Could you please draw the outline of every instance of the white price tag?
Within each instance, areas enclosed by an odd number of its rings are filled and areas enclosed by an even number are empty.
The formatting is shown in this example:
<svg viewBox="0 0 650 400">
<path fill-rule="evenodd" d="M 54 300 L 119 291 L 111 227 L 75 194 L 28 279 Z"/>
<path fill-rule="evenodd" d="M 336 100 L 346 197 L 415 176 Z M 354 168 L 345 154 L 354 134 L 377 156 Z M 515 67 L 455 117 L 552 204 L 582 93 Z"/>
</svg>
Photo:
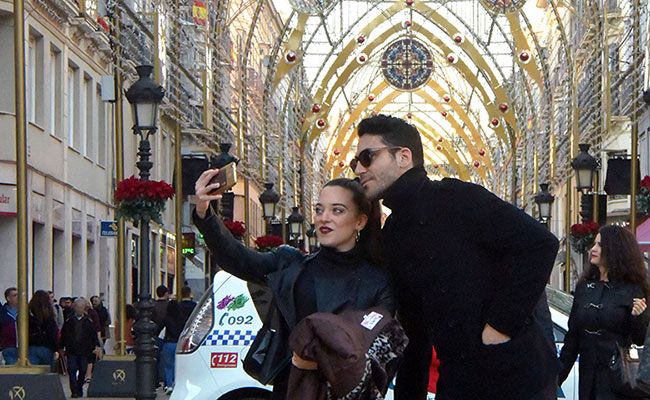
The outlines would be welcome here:
<svg viewBox="0 0 650 400">
<path fill-rule="evenodd" d="M 365 329 L 372 330 L 376 326 L 383 317 L 383 315 L 373 311 L 370 314 L 364 315 L 363 320 L 361 324 Z"/>
</svg>

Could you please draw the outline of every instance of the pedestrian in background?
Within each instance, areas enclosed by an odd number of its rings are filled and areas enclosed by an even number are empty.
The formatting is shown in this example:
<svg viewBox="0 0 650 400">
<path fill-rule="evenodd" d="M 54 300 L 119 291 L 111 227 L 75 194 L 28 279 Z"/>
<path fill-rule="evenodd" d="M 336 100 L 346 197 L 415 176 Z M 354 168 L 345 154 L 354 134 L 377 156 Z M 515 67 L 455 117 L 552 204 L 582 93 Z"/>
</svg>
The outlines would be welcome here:
<svg viewBox="0 0 650 400">
<path fill-rule="evenodd" d="M 601 228 L 589 253 L 590 265 L 585 270 L 576 286 L 574 301 L 568 323 L 569 330 L 565 336 L 560 358 L 562 366 L 558 379 L 560 384 L 565 381 L 579 354 L 579 400 L 611 400 L 624 399 L 612 392 L 609 377 L 609 362 L 617 350 L 617 344 L 625 346 L 631 342 L 640 345 L 644 343 L 646 330 L 650 319 L 650 315 L 647 311 L 647 300 L 650 290 L 647 271 L 641 251 L 634 235 L 628 230 L 620 226 L 610 225 Z"/>
<path fill-rule="evenodd" d="M 73 315 L 65 321 L 61 334 L 60 347 L 64 352 L 67 362 L 70 387 L 73 398 L 83 397 L 83 386 L 85 379 L 86 371 L 90 358 L 94 356 L 101 357 L 101 352 L 99 340 L 94 324 L 86 314 L 87 306 L 87 300 L 80 298 L 73 303 Z"/>
<path fill-rule="evenodd" d="M 162 329 L 162 324 L 165 318 L 170 294 L 168 288 L 164 285 L 159 285 L 156 289 L 156 298 L 152 315 L 152 321 L 156 324 L 159 333 Z M 161 354 L 163 343 L 160 333 L 155 339 L 156 343 L 156 354 L 158 378 L 157 382 L 160 383 L 164 378 L 164 370 L 162 360 L 162 354 Z"/>
<path fill-rule="evenodd" d="M 111 318 L 108 309 L 104 306 L 102 301 L 99 296 L 96 295 L 91 297 L 91 303 L 93 308 L 97 314 L 99 321 L 99 325 L 101 326 L 100 337 L 102 341 L 102 347 L 105 342 L 110 336 L 110 332 L 109 327 L 111 322 Z"/>
<path fill-rule="evenodd" d="M 126 315 L 125 338 L 125 346 L 127 354 L 133 354 L 134 344 L 133 330 L 133 326 L 135 322 L 136 316 L 136 310 L 133 305 L 127 304 L 126 307 Z M 121 338 L 119 319 L 116 319 L 114 324 L 115 328 L 115 336 L 116 340 L 115 349 L 118 349 L 120 344 Z"/>
<path fill-rule="evenodd" d="M 180 305 L 181 311 L 184 315 L 186 319 L 190 316 L 197 304 L 192 297 L 192 292 L 190 286 L 183 286 L 180 291 L 181 297 Z"/>
<path fill-rule="evenodd" d="M 0 309 L 0 348 L 6 365 L 11 365 L 16 364 L 18 356 L 17 349 L 17 327 L 16 323 L 18 310 L 18 290 L 14 287 L 10 287 L 5 290 L 4 294 L 6 302 Z"/>
<path fill-rule="evenodd" d="M 46 292 L 48 293 L 54 312 L 55 320 L 57 325 L 57 329 L 60 331 L 65 321 L 65 320 L 62 307 L 58 304 L 54 294 L 51 290 Z"/>
<path fill-rule="evenodd" d="M 49 293 L 39 290 L 34 293 L 29 303 L 29 327 L 28 331 L 29 337 L 28 358 L 31 365 L 44 365 L 53 366 L 54 353 L 57 349 L 57 342 L 58 330 Z"/>
<path fill-rule="evenodd" d="M 177 301 L 173 300 L 168 302 L 166 315 L 161 326 L 165 331 L 164 337 L 162 341 L 161 356 L 164 373 L 164 389 L 166 393 L 171 393 L 174 385 L 175 351 L 178 340 L 188 318 Z"/>
</svg>

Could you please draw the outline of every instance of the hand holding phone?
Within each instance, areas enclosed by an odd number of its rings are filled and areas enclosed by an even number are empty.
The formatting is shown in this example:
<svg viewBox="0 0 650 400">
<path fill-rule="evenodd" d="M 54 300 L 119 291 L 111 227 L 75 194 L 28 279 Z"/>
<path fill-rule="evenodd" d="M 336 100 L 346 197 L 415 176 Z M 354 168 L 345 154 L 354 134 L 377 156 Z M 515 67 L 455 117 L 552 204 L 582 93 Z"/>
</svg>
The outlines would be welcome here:
<svg viewBox="0 0 650 400">
<path fill-rule="evenodd" d="M 221 169 L 211 169 L 204 171 L 195 183 L 195 193 L 196 213 L 201 218 L 205 218 L 208 209 L 211 201 L 222 199 L 221 193 L 232 187 L 236 182 L 236 172 L 234 168 L 234 164 L 230 164 Z"/>
</svg>

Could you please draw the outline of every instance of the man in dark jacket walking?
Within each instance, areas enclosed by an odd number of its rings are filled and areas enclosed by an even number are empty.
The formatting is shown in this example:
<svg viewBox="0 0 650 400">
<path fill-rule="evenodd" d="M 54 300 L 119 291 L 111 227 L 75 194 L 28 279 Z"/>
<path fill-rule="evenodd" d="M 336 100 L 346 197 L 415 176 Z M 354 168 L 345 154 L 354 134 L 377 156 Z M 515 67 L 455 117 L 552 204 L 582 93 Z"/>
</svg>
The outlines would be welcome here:
<svg viewBox="0 0 650 400">
<path fill-rule="evenodd" d="M 454 179 L 429 180 L 423 165 L 423 150 L 418 129 L 398 118 L 379 115 L 362 120 L 358 126 L 359 142 L 356 156 L 350 164 L 370 198 L 384 200 L 384 205 L 392 210 L 382 231 L 383 255 L 393 279 L 399 302 L 398 316 L 410 340 L 402 366 L 397 375 L 396 400 L 425 400 L 432 343 L 441 362 L 436 399 L 540 400 L 553 384 L 558 368 L 555 351 L 532 316 L 552 269 L 558 246 L 556 238 L 539 223 L 514 206 L 503 201 L 482 187 Z"/>
<path fill-rule="evenodd" d="M 62 329 L 60 341 L 60 347 L 64 349 L 67 361 L 70 386 L 72 397 L 83 397 L 83 386 L 89 359 L 94 355 L 100 358 L 101 352 L 99 338 L 94 324 L 86 314 L 87 300 L 80 298 L 74 301 L 73 309 L 74 314 L 67 319 L 64 324 Z"/>
<path fill-rule="evenodd" d="M 7 302 L 0 308 L 0 350 L 2 353 L 6 365 L 11 365 L 16 364 L 18 356 L 17 349 L 17 324 L 16 326 L 18 307 L 18 290 L 14 287 L 10 287 L 5 290 L 4 294 Z"/>
</svg>

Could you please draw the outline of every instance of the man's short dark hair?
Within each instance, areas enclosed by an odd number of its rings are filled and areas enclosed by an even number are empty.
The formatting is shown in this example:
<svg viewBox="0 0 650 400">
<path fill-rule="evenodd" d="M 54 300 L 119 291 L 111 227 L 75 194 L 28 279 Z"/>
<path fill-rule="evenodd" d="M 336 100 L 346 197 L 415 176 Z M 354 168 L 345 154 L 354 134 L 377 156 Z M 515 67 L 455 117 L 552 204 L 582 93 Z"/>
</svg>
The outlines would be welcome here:
<svg viewBox="0 0 650 400">
<path fill-rule="evenodd" d="M 9 300 L 8 299 L 9 294 L 13 291 L 17 291 L 17 288 L 15 287 L 10 287 L 6 289 L 4 293 L 5 299 Z"/>
<path fill-rule="evenodd" d="M 158 298 L 162 298 L 164 296 L 169 292 L 168 288 L 164 285 L 161 285 L 156 288 L 156 294 Z"/>
<path fill-rule="evenodd" d="M 366 134 L 378 135 L 384 143 L 389 146 L 396 146 L 408 148 L 411 152 L 414 166 L 421 166 L 424 164 L 422 143 L 420 134 L 416 127 L 399 118 L 382 114 L 369 117 L 362 120 L 358 126 L 358 136 L 360 137 Z"/>
<path fill-rule="evenodd" d="M 183 286 L 181 289 L 181 298 L 187 298 L 191 297 L 191 288 L 188 286 Z"/>
</svg>

